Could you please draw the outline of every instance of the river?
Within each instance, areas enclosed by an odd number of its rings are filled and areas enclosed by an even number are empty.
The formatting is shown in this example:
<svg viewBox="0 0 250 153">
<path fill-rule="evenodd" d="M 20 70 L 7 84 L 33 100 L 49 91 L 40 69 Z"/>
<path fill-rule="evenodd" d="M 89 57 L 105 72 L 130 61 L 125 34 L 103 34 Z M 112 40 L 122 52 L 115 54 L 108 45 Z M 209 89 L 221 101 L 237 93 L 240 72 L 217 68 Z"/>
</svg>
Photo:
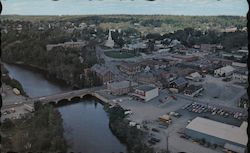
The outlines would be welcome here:
<svg viewBox="0 0 250 153">
<path fill-rule="evenodd" d="M 109 121 L 107 113 L 103 110 L 103 106 L 98 99 L 91 97 L 87 97 L 87 98 L 77 101 L 71 104 L 66 105 L 62 105 L 57 108 L 61 114 L 63 121 L 63 126 L 65 131 L 64 135 L 69 145 L 72 147 L 68 149 L 68 152 L 95 153 L 115 153 L 126 152 L 126 146 L 119 141 L 112 133 L 108 126 Z M 39 97 L 62 92 L 69 90 L 69 88 L 61 86 L 46 79 L 41 73 L 30 70 L 17 65 L 5 64 L 6 69 L 9 71 L 9 75 L 19 81 L 22 85 L 24 90 L 29 97 Z"/>
</svg>

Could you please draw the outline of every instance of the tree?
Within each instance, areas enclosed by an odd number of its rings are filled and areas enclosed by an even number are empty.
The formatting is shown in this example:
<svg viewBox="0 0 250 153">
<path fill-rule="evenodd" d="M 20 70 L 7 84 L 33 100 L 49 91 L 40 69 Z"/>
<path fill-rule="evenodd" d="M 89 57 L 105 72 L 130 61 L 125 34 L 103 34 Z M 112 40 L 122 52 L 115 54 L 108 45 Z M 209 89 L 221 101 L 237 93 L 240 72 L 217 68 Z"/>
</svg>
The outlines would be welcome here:
<svg viewBox="0 0 250 153">
<path fill-rule="evenodd" d="M 14 124 L 11 119 L 7 118 L 6 118 L 2 124 L 2 128 L 5 129 L 10 129 L 14 127 Z"/>
</svg>

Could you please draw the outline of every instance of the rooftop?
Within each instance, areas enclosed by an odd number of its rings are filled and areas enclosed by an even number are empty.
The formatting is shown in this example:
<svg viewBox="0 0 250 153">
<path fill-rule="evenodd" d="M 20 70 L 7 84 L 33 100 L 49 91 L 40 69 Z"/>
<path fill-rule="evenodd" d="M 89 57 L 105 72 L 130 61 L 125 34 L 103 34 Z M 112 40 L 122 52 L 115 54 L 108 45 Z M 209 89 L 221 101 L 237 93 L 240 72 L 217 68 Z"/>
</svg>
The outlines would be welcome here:
<svg viewBox="0 0 250 153">
<path fill-rule="evenodd" d="M 130 84 L 130 81 L 128 81 L 124 80 L 126 81 L 114 82 L 109 84 L 113 87 L 111 88 L 128 88 Z M 131 86 L 136 86 L 137 84 L 138 83 L 131 82 Z"/>
<path fill-rule="evenodd" d="M 138 87 L 136 87 L 136 89 L 141 90 L 146 92 L 152 90 L 156 88 L 154 85 L 142 85 Z"/>
<path fill-rule="evenodd" d="M 226 71 L 227 72 L 234 71 L 236 69 L 231 66 L 226 66 L 218 69 L 219 70 Z"/>
<path fill-rule="evenodd" d="M 176 85 L 182 85 L 188 83 L 186 79 L 182 77 L 180 77 L 172 82 L 176 83 Z"/>
<path fill-rule="evenodd" d="M 244 121 L 240 127 L 235 126 L 219 122 L 204 118 L 198 117 L 196 117 L 196 118 L 192 120 L 193 121 L 189 123 L 186 128 L 192 130 L 209 135 L 216 137 L 233 142 L 239 144 L 246 146 L 248 141 L 248 138 L 246 130 L 247 128 L 248 123 Z"/>
</svg>

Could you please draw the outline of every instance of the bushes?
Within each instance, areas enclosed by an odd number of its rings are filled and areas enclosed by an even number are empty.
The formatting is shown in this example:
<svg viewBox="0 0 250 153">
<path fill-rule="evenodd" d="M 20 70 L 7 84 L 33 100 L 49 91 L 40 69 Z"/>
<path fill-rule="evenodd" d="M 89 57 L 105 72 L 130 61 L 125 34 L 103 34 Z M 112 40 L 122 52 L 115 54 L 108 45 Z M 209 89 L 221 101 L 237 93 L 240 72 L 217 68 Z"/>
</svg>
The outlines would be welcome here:
<svg viewBox="0 0 250 153">
<path fill-rule="evenodd" d="M 130 127 L 129 125 L 129 121 L 125 118 L 124 111 L 121 107 L 113 107 L 111 110 L 107 105 L 104 107 L 107 112 L 108 112 L 109 116 L 109 125 L 112 132 L 118 137 L 121 142 L 126 144 L 127 145 L 127 149 L 129 153 L 153 153 L 153 149 L 147 146 L 144 142 L 145 137 L 145 133 L 135 127 Z"/>
</svg>

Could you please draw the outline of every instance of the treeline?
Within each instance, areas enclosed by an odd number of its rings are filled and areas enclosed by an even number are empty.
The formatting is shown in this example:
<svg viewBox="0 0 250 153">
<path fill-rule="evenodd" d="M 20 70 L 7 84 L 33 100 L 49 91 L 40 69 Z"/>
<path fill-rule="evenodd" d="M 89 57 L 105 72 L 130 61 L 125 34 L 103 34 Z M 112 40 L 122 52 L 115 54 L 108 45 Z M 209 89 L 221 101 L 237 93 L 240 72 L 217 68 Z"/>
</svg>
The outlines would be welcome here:
<svg viewBox="0 0 250 153">
<path fill-rule="evenodd" d="M 108 112 L 109 116 L 109 125 L 111 130 L 118 138 L 121 142 L 126 144 L 127 146 L 128 153 L 154 153 L 153 148 L 148 147 L 145 142 L 146 140 L 146 133 L 140 130 L 135 127 L 131 127 L 129 126 L 129 122 L 124 114 L 124 110 L 120 107 L 115 107 L 111 108 L 110 109 L 108 105 L 105 105 L 104 109 Z"/>
<path fill-rule="evenodd" d="M 10 77 L 7 70 L 5 69 L 3 65 L 1 65 L 2 81 L 4 83 L 7 85 L 11 86 L 12 88 L 16 88 L 20 91 L 21 95 L 26 96 L 27 96 L 27 95 L 23 89 L 22 85 L 16 80 L 11 78 Z"/>
<path fill-rule="evenodd" d="M 129 22 L 132 24 L 137 23 L 141 23 L 141 25 L 146 26 L 150 26 L 159 27 L 162 23 L 171 25 L 175 27 L 179 27 L 183 29 L 189 27 L 200 28 L 204 28 L 207 26 L 218 27 L 225 28 L 223 27 L 235 26 L 238 28 L 246 27 L 247 22 L 246 17 L 234 16 L 189 16 L 167 15 L 107 15 L 79 16 L 25 16 L 11 16 L 7 15 L 9 16 L 2 16 L 2 20 L 12 20 L 19 21 L 17 20 L 26 21 L 42 21 L 51 22 L 49 21 L 65 22 L 69 21 L 74 22 L 78 24 L 82 22 L 85 22 L 91 24 L 95 24 L 97 25 L 101 23 L 112 23 Z"/>
<path fill-rule="evenodd" d="M 61 116 L 59 112 L 51 106 L 38 106 L 36 112 L 33 114 L 29 114 L 24 116 L 20 119 L 13 120 L 5 119 L 1 126 L 1 130 L 7 135 L 2 136 L 2 151 L 5 152 L 13 151 L 22 153 L 23 152 L 66 152 L 68 147 L 65 140 L 63 136 L 63 125 Z"/>
<path fill-rule="evenodd" d="M 182 30 L 177 30 L 176 32 L 172 33 L 167 33 L 163 35 L 161 35 L 158 33 L 153 33 L 146 35 L 146 39 L 162 40 L 166 38 L 175 39 L 179 40 L 183 44 L 186 46 L 191 47 L 194 45 L 205 44 L 221 44 L 227 50 L 229 50 L 240 47 L 245 46 L 248 44 L 247 36 L 247 32 L 238 31 L 234 32 L 226 33 L 227 32 L 221 33 L 219 33 L 215 31 L 211 30 L 204 32 L 190 28 L 186 28 Z M 170 43 L 166 41 L 166 44 Z"/>
<path fill-rule="evenodd" d="M 73 86 L 77 85 L 78 87 L 85 86 L 90 86 L 85 80 L 89 80 L 93 78 L 86 78 L 89 76 L 83 76 L 84 70 L 86 68 L 88 68 L 98 62 L 96 57 L 95 48 L 95 42 L 91 42 L 86 46 L 79 49 L 73 48 L 54 47 L 52 50 L 48 51 L 46 49 L 46 44 L 60 43 L 71 40 L 71 35 L 57 29 L 53 29 L 46 31 L 42 32 L 28 31 L 23 31 L 20 33 L 14 32 L 16 31 L 11 31 L 7 34 L 3 34 L 2 37 L 3 46 L 2 47 L 2 60 L 5 62 L 12 62 L 10 63 L 22 62 L 26 65 L 31 65 L 39 68 L 48 72 L 48 75 L 54 76 L 58 79 L 63 80 L 68 84 Z"/>
</svg>

